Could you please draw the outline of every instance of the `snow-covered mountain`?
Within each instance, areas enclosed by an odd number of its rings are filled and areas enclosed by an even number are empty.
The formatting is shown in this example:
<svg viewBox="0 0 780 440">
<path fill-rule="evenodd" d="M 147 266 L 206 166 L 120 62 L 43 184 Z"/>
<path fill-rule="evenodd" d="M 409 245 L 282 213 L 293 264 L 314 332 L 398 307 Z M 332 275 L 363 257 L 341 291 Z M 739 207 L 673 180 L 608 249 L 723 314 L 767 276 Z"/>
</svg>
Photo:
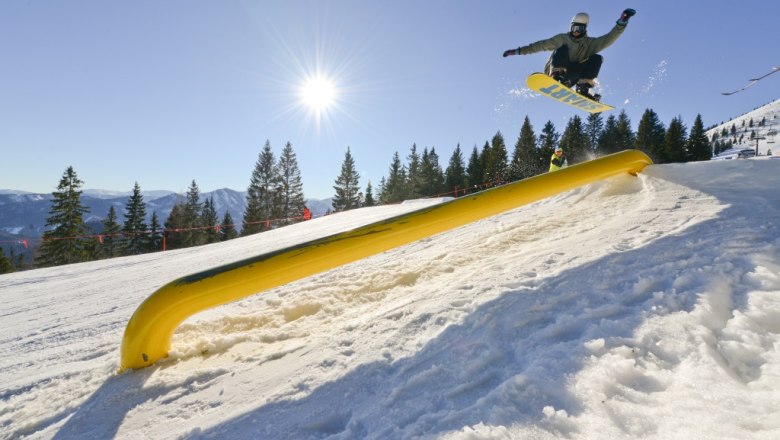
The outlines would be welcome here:
<svg viewBox="0 0 780 440">
<path fill-rule="evenodd" d="M 16 195 L 33 194 L 33 193 L 25 191 L 6 189 L 0 189 L 0 195 Z"/>
<path fill-rule="evenodd" d="M 132 191 L 116 191 L 96 189 L 87 189 L 83 191 L 83 195 L 103 199 L 112 199 L 125 197 L 129 197 L 132 195 Z M 145 201 L 154 200 L 168 195 L 175 194 L 175 192 L 166 190 L 154 190 L 150 191 L 141 191 Z"/>
<path fill-rule="evenodd" d="M 777 155 L 780 151 L 780 138 L 777 134 L 780 130 L 780 98 L 765 105 L 715 126 L 705 131 L 710 140 L 717 133 L 721 140 L 732 140 L 735 148 L 754 149 L 758 148 L 758 155 L 765 155 L 769 154 Z M 724 129 L 729 134 L 725 137 L 721 136 Z M 731 134 L 732 125 L 735 130 L 735 134 Z"/>
<path fill-rule="evenodd" d="M 22 191 L 4 189 L 0 191 L 0 237 L 17 237 L 28 238 L 42 236 L 51 204 L 52 194 L 35 194 Z M 81 199 L 83 205 L 90 209 L 84 220 L 99 231 L 101 221 L 105 219 L 110 207 L 114 206 L 120 221 L 123 220 L 124 209 L 131 193 L 123 193 L 92 189 L 83 191 Z M 226 212 L 230 212 L 240 231 L 240 224 L 246 205 L 246 192 L 225 188 L 201 194 L 201 202 L 212 196 L 220 221 Z M 183 201 L 185 196 L 169 191 L 152 191 L 143 193 L 147 211 L 148 220 L 155 211 L 161 224 L 167 219 L 175 203 Z M 323 215 L 331 208 L 331 199 L 324 200 L 308 200 L 307 204 L 315 217 Z"/>
</svg>

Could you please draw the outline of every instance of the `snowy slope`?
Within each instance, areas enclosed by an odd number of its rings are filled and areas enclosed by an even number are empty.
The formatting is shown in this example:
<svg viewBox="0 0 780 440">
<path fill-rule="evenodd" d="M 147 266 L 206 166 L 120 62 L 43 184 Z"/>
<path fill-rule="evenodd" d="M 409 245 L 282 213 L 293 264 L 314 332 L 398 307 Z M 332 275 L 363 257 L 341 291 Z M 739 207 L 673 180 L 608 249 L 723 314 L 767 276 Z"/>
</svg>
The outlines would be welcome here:
<svg viewBox="0 0 780 440">
<path fill-rule="evenodd" d="M 758 143 L 758 155 L 765 155 L 769 152 L 775 156 L 780 156 L 780 136 L 777 135 L 780 131 L 780 98 L 733 119 L 722 123 L 706 131 L 707 138 L 712 139 L 715 133 L 721 134 L 724 127 L 729 134 L 733 124 L 736 130 L 736 136 L 729 135 L 721 140 L 737 140 L 734 144 L 734 148 L 755 149 Z M 751 132 L 755 133 L 754 140 L 751 140 Z M 738 142 L 740 137 L 744 138 L 742 144 Z M 759 126 L 760 121 L 764 121 L 764 126 Z M 749 127 L 752 119 L 754 127 Z"/>
<path fill-rule="evenodd" d="M 175 332 L 171 358 L 147 369 L 116 375 L 122 331 L 139 302 L 164 283 L 189 273 L 355 227 L 437 202 L 429 201 L 351 211 L 216 245 L 0 276 L 0 438 L 335 438 L 680 438 L 780 438 L 780 264 L 780 159 L 745 160 L 650 166 L 639 177 L 619 176 L 193 316 Z"/>
</svg>

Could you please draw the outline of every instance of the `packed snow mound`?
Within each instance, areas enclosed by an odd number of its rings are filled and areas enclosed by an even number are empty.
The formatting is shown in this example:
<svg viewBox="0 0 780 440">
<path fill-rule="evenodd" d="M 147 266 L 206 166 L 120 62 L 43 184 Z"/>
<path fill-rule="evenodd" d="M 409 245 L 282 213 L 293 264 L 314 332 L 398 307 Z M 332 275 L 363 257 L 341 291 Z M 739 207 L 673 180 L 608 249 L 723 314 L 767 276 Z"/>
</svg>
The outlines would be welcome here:
<svg viewBox="0 0 780 440">
<path fill-rule="evenodd" d="M 426 206 L 439 200 L 349 211 L 249 237 L 209 246 L 46 269 L 1 276 L 0 359 L 1 438 L 416 438 L 487 439 L 522 438 L 776 438 L 780 433 L 776 412 L 780 402 L 780 199 L 776 186 L 780 160 L 742 160 L 649 166 L 638 177 L 618 176 L 193 316 L 177 329 L 169 358 L 150 368 L 116 375 L 122 330 L 138 304 L 161 285 L 186 274 L 353 228 Z"/>
</svg>

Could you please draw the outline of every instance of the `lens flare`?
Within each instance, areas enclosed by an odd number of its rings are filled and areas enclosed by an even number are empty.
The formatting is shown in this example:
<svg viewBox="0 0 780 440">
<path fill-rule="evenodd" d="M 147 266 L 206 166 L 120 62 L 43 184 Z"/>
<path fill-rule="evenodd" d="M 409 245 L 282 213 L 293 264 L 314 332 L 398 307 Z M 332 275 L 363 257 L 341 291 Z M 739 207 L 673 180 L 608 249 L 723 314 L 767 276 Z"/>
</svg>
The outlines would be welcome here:
<svg viewBox="0 0 780 440">
<path fill-rule="evenodd" d="M 301 88 L 301 98 L 308 107 L 318 113 L 327 110 L 333 103 L 336 97 L 336 92 L 332 81 L 325 77 L 319 76 L 315 76 L 306 81 Z"/>
</svg>

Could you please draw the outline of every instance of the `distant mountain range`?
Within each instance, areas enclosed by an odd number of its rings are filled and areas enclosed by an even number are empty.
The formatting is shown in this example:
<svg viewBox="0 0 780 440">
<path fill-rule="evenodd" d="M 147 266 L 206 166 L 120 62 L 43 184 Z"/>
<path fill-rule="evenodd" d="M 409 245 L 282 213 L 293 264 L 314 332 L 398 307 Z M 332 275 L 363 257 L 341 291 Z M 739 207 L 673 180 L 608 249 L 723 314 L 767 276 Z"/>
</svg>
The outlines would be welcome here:
<svg viewBox="0 0 780 440">
<path fill-rule="evenodd" d="M 0 189 L 0 241 L 42 236 L 51 205 L 52 194 L 37 194 L 16 190 Z M 81 197 L 82 204 L 90 209 L 84 220 L 97 231 L 101 230 L 101 223 L 106 217 L 111 205 L 115 207 L 120 223 L 124 220 L 124 209 L 132 192 L 125 193 L 99 190 L 84 190 Z M 221 189 L 201 194 L 201 203 L 212 196 L 220 221 L 227 210 L 229 212 L 239 228 L 246 205 L 246 193 L 228 189 Z M 175 203 L 184 201 L 186 196 L 169 191 L 142 192 L 146 206 L 147 222 L 155 210 L 161 225 L 166 221 Z M 324 215 L 331 207 L 331 199 L 319 200 L 312 199 L 305 201 L 314 217 Z"/>
</svg>

